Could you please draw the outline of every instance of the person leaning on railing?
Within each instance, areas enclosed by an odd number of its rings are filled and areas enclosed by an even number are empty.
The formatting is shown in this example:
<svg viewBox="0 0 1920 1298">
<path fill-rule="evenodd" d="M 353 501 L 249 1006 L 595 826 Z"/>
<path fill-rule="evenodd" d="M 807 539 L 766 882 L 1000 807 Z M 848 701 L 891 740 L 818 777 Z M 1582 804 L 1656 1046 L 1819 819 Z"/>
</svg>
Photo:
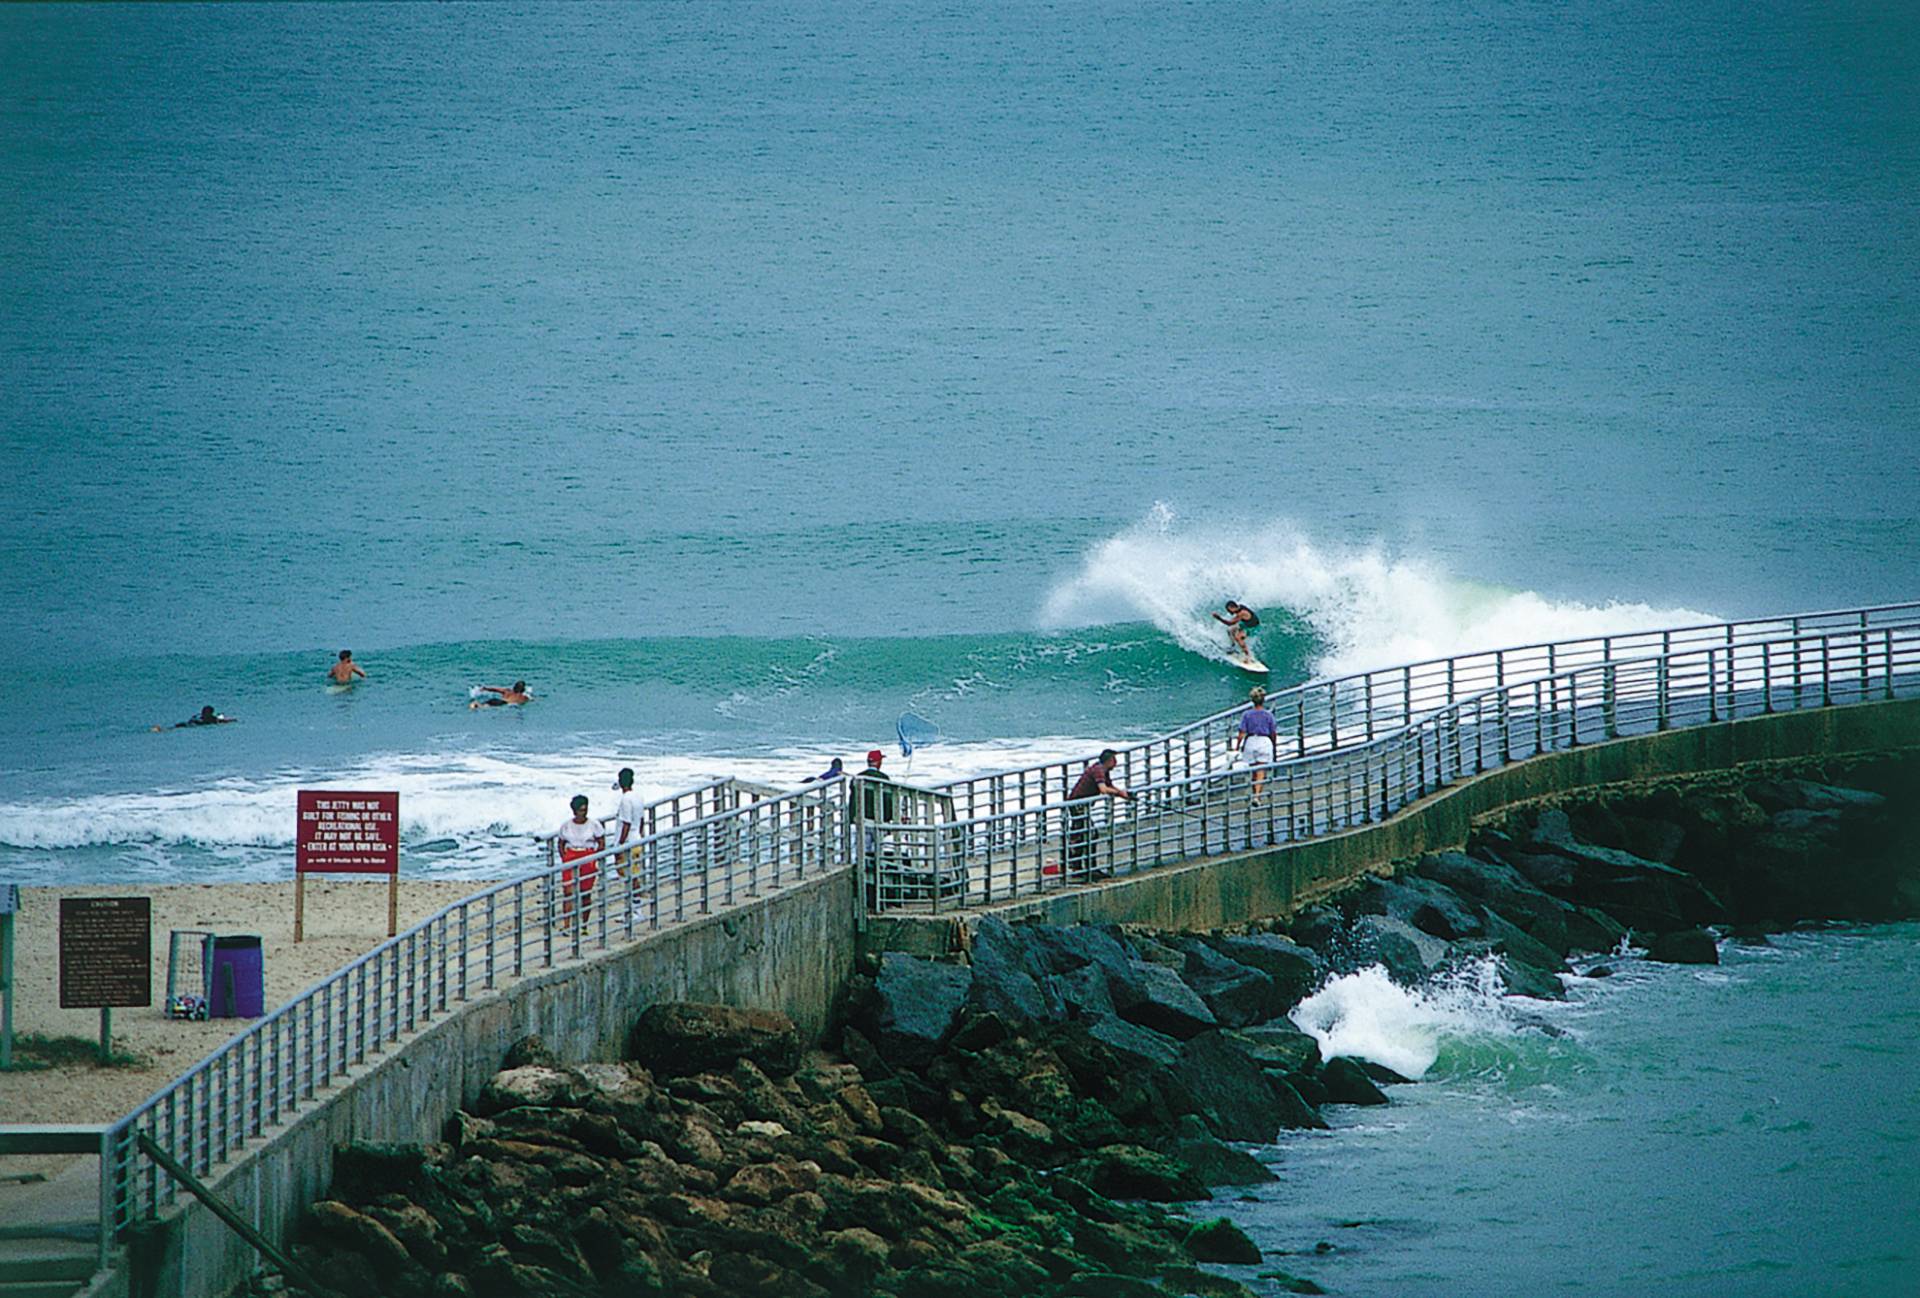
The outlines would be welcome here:
<svg viewBox="0 0 1920 1298">
<path fill-rule="evenodd" d="M 1134 795 L 1112 781 L 1112 772 L 1119 763 L 1118 752 L 1110 748 L 1102 751 L 1098 758 L 1087 766 L 1069 792 L 1066 807 L 1066 857 L 1064 871 L 1067 878 L 1092 879 L 1106 877 L 1106 872 L 1094 870 L 1094 850 L 1091 820 L 1091 799 L 1101 795 L 1132 800 Z"/>
</svg>

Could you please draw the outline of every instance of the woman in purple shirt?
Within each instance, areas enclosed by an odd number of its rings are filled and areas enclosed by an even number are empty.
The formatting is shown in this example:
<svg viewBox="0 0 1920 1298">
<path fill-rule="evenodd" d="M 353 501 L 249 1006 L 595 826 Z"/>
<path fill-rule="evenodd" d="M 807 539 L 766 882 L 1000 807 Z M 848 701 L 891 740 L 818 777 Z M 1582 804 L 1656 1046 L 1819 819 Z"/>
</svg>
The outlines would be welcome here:
<svg viewBox="0 0 1920 1298">
<path fill-rule="evenodd" d="M 1242 714 L 1237 739 L 1238 760 L 1253 767 L 1253 801 L 1261 800 L 1266 768 L 1276 761 L 1277 723 L 1272 713 L 1265 708 L 1266 691 L 1256 686 L 1250 693 L 1251 706 Z"/>
</svg>

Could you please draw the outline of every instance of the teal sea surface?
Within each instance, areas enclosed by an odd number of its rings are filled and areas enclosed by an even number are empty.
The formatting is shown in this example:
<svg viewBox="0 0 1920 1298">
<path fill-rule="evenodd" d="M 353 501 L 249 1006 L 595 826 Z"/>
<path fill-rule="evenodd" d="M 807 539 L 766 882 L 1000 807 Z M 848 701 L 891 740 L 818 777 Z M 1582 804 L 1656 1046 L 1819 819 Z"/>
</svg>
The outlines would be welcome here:
<svg viewBox="0 0 1920 1298">
<path fill-rule="evenodd" d="M 1566 1005 L 1504 998 L 1470 980 L 1417 995 L 1359 975 L 1323 991 L 1316 1029 L 1423 1077 L 1417 1085 L 1393 1087 L 1388 1108 L 1335 1110 L 1333 1131 L 1291 1134 L 1277 1151 L 1279 1180 L 1221 1205 L 1273 1254 L 1270 1264 L 1319 1283 L 1330 1293 L 1418 1298 L 1584 1294 L 1888 1298 L 1920 1292 L 1920 1156 L 1920 1012 L 1910 992 L 1920 971 L 1920 924 L 1800 930 L 1762 945 L 1723 943 L 1720 966 L 1670 966 L 1609 957 L 1612 978 L 1574 980 Z M 1256 1268 L 1234 1269 L 1257 1285 Z"/>
<path fill-rule="evenodd" d="M 953 739 L 919 774 L 992 768 L 1154 732 L 1242 697 L 1207 610 L 1234 596 L 1261 608 L 1276 680 L 1567 634 L 1912 597 L 1920 519 L 1919 10 L 1866 4 L 1365 6 L 1326 1 L 1283 5 L 28 6 L 0 9 L 0 648 L 17 683 L 0 723 L 0 856 L 50 878 L 278 876 L 299 781 L 399 786 L 409 841 L 460 840 L 434 868 L 494 873 L 515 861 L 494 839 L 547 827 L 619 757 L 654 791 L 732 768 L 792 779 L 884 740 L 911 706 Z M 523 678 L 540 698 L 521 715 L 469 715 L 466 689 Z M 351 696 L 328 696 L 320 675 L 344 645 L 373 673 Z M 241 719 L 214 732 L 148 734 L 210 704 Z"/>
</svg>

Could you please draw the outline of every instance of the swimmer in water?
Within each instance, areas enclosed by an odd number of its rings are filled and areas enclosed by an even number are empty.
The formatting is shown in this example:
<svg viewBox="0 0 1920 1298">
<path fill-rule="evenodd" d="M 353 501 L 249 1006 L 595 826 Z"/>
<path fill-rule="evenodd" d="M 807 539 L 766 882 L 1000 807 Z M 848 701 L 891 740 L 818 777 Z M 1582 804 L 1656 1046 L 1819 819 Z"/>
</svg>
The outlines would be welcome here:
<svg viewBox="0 0 1920 1298">
<path fill-rule="evenodd" d="M 236 718 L 217 713 L 212 705 L 206 705 L 198 714 L 184 721 L 176 723 L 171 728 L 186 728 L 233 723 Z M 165 727 L 155 726 L 150 729 L 154 732 L 162 731 Z"/>
<path fill-rule="evenodd" d="M 525 704 L 534 697 L 527 691 L 525 680 L 518 680 L 510 687 L 483 685 L 478 688 L 496 697 L 477 699 L 469 703 L 470 711 L 485 707 L 494 707 Z"/>
<path fill-rule="evenodd" d="M 338 661 L 329 668 L 328 675 L 335 684 L 350 685 L 356 678 L 365 679 L 367 674 L 360 666 L 353 661 L 351 650 L 345 649 L 339 651 Z"/>
</svg>

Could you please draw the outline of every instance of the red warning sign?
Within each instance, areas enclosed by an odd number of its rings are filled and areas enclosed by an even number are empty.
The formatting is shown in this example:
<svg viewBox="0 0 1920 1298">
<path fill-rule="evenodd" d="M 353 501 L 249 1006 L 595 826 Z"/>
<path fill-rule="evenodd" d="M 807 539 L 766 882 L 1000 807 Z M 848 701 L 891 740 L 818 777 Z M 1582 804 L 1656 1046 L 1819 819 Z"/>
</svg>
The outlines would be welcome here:
<svg viewBox="0 0 1920 1298">
<path fill-rule="evenodd" d="M 300 790 L 297 795 L 296 868 L 297 873 L 340 873 L 397 874 L 399 854 L 399 796 L 397 792 L 360 792 L 321 790 Z"/>
</svg>

